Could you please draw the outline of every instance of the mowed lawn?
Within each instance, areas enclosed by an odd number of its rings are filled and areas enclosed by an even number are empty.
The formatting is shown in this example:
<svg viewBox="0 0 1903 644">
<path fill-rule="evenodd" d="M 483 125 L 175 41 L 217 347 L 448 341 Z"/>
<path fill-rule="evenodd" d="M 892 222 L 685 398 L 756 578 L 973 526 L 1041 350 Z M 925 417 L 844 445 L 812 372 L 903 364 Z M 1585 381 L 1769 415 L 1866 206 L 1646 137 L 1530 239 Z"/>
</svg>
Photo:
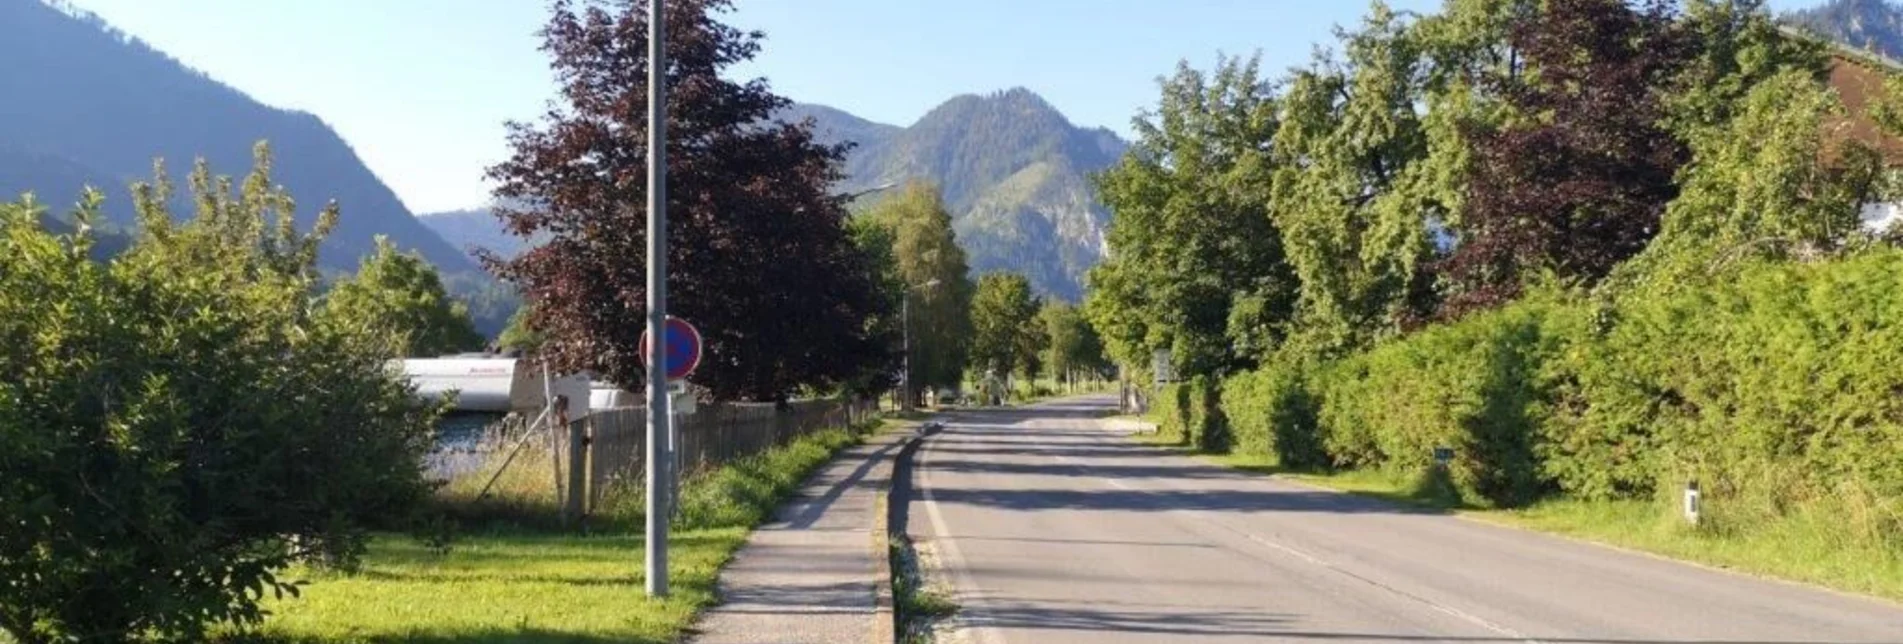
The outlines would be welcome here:
<svg viewBox="0 0 1903 644">
<path fill-rule="evenodd" d="M 273 614 L 258 633 L 228 638 L 232 641 L 293 642 L 664 642 L 676 640 L 700 607 L 711 603 L 717 571 L 747 536 L 744 528 L 717 528 L 680 533 L 670 540 L 671 597 L 660 602 L 645 596 L 644 549 L 641 535 L 583 536 L 529 533 L 461 536 L 448 554 L 437 554 L 423 543 L 402 534 L 376 537 L 361 569 L 353 574 L 302 570 L 292 577 L 312 580 L 299 597 L 266 602 Z"/>
<path fill-rule="evenodd" d="M 270 643 L 405 642 L 671 642 L 682 638 L 699 610 L 713 603 L 717 574 L 755 525 L 810 472 L 879 427 L 873 425 L 850 430 L 825 430 L 690 479 L 683 484 L 678 525 L 701 526 L 674 531 L 669 541 L 670 595 L 664 600 L 650 600 L 645 594 L 644 545 L 640 517 L 623 512 L 602 521 L 609 527 L 587 534 L 546 527 L 550 522 L 497 520 L 467 524 L 444 553 L 406 534 L 380 534 L 371 541 L 361 567 L 353 573 L 298 568 L 283 577 L 310 580 L 299 596 L 265 601 L 272 614 L 253 633 L 224 632 L 221 641 Z M 502 488 L 528 491 L 498 516 L 560 515 L 554 499 L 538 495 L 547 472 L 530 471 L 504 478 Z"/>
</svg>

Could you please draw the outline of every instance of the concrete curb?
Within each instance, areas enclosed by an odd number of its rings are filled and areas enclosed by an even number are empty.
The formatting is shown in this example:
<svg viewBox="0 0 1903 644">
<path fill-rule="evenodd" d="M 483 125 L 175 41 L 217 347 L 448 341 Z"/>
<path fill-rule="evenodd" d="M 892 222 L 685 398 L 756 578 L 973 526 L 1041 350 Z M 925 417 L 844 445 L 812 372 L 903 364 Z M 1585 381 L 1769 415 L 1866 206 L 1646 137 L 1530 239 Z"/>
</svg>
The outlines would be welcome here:
<svg viewBox="0 0 1903 644">
<path fill-rule="evenodd" d="M 893 484 L 902 476 L 909 477 L 911 460 L 928 434 L 922 424 L 903 440 L 900 449 L 894 456 L 890 472 L 879 492 L 879 507 L 874 513 L 871 538 L 874 546 L 878 580 L 876 591 L 874 629 L 868 640 L 875 644 L 894 644 L 898 637 L 890 546 L 896 530 L 901 532 L 907 529 L 902 525 L 894 526 L 896 515 L 902 522 L 904 514 L 903 506 L 908 499 L 894 497 L 896 492 L 907 487 Z"/>
<path fill-rule="evenodd" d="M 873 513 L 869 534 L 874 564 L 875 575 L 873 624 L 867 640 L 873 644 L 892 644 L 896 642 L 896 620 L 894 604 L 893 577 L 890 550 L 890 529 L 889 525 L 892 484 L 892 480 L 890 476 L 880 485 L 876 498 L 878 502 Z M 907 447 L 901 447 L 900 455 L 895 458 L 895 471 L 897 458 L 902 458 Z M 906 441 L 915 441 L 917 437 L 907 437 Z"/>
</svg>

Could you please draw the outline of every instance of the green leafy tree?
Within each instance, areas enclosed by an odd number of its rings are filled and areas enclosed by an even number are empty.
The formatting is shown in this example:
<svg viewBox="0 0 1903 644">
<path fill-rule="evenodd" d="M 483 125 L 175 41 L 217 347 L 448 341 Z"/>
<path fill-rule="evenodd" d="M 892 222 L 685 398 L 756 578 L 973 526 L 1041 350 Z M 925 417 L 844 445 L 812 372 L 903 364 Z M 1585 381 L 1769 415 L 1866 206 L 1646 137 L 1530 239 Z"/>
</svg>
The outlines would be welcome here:
<svg viewBox="0 0 1903 644">
<path fill-rule="evenodd" d="M 1826 154 L 1833 129 L 1825 126 L 1845 113 L 1836 93 L 1805 69 L 1790 69 L 1757 84 L 1737 108 L 1727 127 L 1702 129 L 1692 144 L 1697 161 L 1682 174 L 1682 196 L 1667 209 L 1658 240 L 1637 260 L 1621 270 L 1632 279 L 1669 287 L 1695 284 L 1748 257 L 1793 258 L 1835 252 L 1859 232 L 1860 207 L 1878 194 L 1881 164 L 1876 152 L 1855 141 L 1841 140 L 1835 154 Z"/>
<path fill-rule="evenodd" d="M 399 347 L 390 333 L 367 328 L 320 305 L 317 248 L 338 217 L 335 204 L 323 209 L 311 234 L 298 232 L 291 198 L 273 185 L 268 152 L 259 146 L 255 171 L 238 186 L 198 164 L 189 181 L 198 213 L 181 224 L 167 211 L 171 190 L 161 166 L 154 184 L 134 187 L 140 231 L 131 249 L 104 263 L 88 258 L 101 198 L 93 192 L 77 211 L 78 231 L 58 236 L 44 229 L 34 203 L 0 205 L 0 368 L 13 376 L 0 381 L 0 517 L 0 629 L 19 642 L 116 641 L 144 638 L 202 641 L 212 623 L 255 624 L 264 617 L 259 601 L 299 590 L 284 571 L 300 559 L 349 567 L 363 551 L 368 529 L 397 527 L 429 494 L 422 470 L 436 412 L 386 366 Z"/>
<path fill-rule="evenodd" d="M 1769 78 L 1792 70 L 1807 73 L 1822 81 L 1830 64 L 1826 41 L 1792 37 L 1783 32 L 1761 0 L 1687 0 L 1679 26 L 1695 49 L 1676 83 L 1677 91 L 1667 98 L 1669 127 L 1678 137 L 1689 142 L 1724 129 L 1743 110 L 1746 96 Z"/>
<path fill-rule="evenodd" d="M 1081 372 L 1100 372 L 1108 367 L 1102 343 L 1078 307 L 1062 302 L 1047 302 L 1037 315 L 1043 326 L 1046 343 L 1046 356 L 1043 362 L 1053 376 L 1060 380 L 1071 381 Z"/>
<path fill-rule="evenodd" d="M 525 304 L 517 309 L 509 319 L 507 324 L 496 340 L 496 344 L 500 349 L 531 353 L 537 352 L 546 341 L 546 335 L 533 326 L 534 317 L 532 304 Z"/>
<path fill-rule="evenodd" d="M 484 339 L 475 331 L 466 304 L 449 297 L 435 270 L 416 252 L 400 252 L 385 238 L 378 237 L 374 253 L 363 260 L 356 275 L 337 284 L 327 296 L 325 304 L 337 318 L 360 324 L 368 331 L 392 334 L 396 337 L 405 356 L 434 356 L 480 349 Z"/>
<path fill-rule="evenodd" d="M 1016 273 L 998 272 L 980 276 L 972 302 L 971 316 L 974 332 L 971 354 L 972 367 L 982 374 L 988 372 L 1001 377 L 1035 369 L 1043 332 L 1037 320 L 1040 302 L 1032 292 L 1028 279 Z"/>
<path fill-rule="evenodd" d="M 884 304 L 882 311 L 865 322 L 871 337 L 877 338 L 894 360 L 901 356 L 903 348 L 902 308 L 906 289 L 894 252 L 894 231 L 882 222 L 870 217 L 859 216 L 849 222 L 848 230 L 854 244 L 868 260 L 876 288 Z M 872 395 L 890 391 L 899 383 L 889 362 L 868 363 L 861 372 L 847 383 L 847 388 L 859 394 Z"/>
<path fill-rule="evenodd" d="M 912 391 L 959 385 L 973 342 L 972 302 L 974 286 L 968 277 L 967 258 L 953 231 L 951 217 L 934 185 L 914 181 L 872 207 L 862 218 L 883 231 L 883 242 L 867 241 L 866 246 L 886 245 L 893 265 L 885 286 L 896 312 L 905 297 L 903 308 L 909 309 Z"/>
<path fill-rule="evenodd" d="M 1376 3 L 1359 29 L 1342 33 L 1341 58 L 1321 57 L 1311 67 L 1295 71 L 1285 85 L 1283 120 L 1276 134 L 1277 163 L 1272 202 L 1301 289 L 1294 334 L 1301 351 L 1327 357 L 1362 348 L 1414 325 L 1436 306 L 1434 232 L 1462 226 L 1464 174 L 1472 162 L 1467 143 L 1469 133 L 1505 118 L 1493 86 L 1512 84 L 1518 75 L 1518 53 L 1501 36 L 1512 17 L 1526 12 L 1525 3 L 1496 1 L 1451 2 L 1445 15 L 1415 20 Z"/>
<path fill-rule="evenodd" d="M 1092 272 L 1086 310 L 1097 328 L 1104 329 L 1112 350 L 1124 362 L 1147 364 L 1152 349 L 1171 349 L 1180 369 L 1188 373 L 1212 373 L 1249 365 L 1254 357 L 1233 351 L 1232 327 L 1259 344 L 1274 343 L 1292 312 L 1297 284 L 1284 258 L 1283 241 L 1267 202 L 1271 166 L 1268 148 L 1279 121 L 1269 85 L 1259 77 L 1256 59 L 1222 59 L 1210 74 L 1180 64 L 1174 75 L 1162 81 L 1158 110 L 1135 122 L 1138 140 L 1119 163 L 1096 177 L 1102 201 L 1115 215 L 1107 233 L 1108 259 Z M 1250 320 L 1232 324 L 1232 312 L 1239 300 L 1252 301 Z"/>
</svg>

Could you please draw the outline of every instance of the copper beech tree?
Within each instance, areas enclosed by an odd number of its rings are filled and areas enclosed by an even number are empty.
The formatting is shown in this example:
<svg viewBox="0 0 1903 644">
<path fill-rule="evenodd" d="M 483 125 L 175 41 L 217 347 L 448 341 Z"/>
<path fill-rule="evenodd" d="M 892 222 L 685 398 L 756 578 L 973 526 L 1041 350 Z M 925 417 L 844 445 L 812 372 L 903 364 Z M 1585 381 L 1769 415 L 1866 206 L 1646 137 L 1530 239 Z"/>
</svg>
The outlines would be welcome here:
<svg viewBox="0 0 1903 644">
<path fill-rule="evenodd" d="M 810 123 L 785 123 L 772 118 L 791 101 L 773 93 L 763 79 L 732 81 L 720 72 L 757 54 L 763 34 L 741 31 L 715 19 L 732 8 L 726 0 L 666 1 L 669 313 L 695 323 L 705 338 L 704 358 L 693 380 L 721 399 L 779 400 L 801 386 L 828 387 L 888 365 L 892 348 L 868 321 L 889 313 L 890 299 L 879 294 L 869 261 L 845 231 L 844 197 L 830 193 L 846 148 L 816 142 Z M 515 235 L 546 235 L 547 242 L 509 261 L 489 256 L 485 262 L 535 303 L 532 325 L 549 336 L 545 352 L 567 367 L 589 368 L 626 387 L 645 381 L 637 347 L 645 323 L 645 224 L 647 31 L 646 2 L 557 2 L 541 35 L 559 86 L 559 98 L 537 124 L 510 123 L 511 158 L 489 169 L 506 227 Z"/>
<path fill-rule="evenodd" d="M 1517 78 L 1492 87 L 1525 119 L 1498 131 L 1472 132 L 1473 158 L 1461 242 L 1442 266 L 1451 288 L 1444 313 L 1453 316 L 1510 302 L 1518 296 L 1523 279 L 1545 269 L 1567 280 L 1598 281 L 1623 261 L 1639 253 L 1658 232 L 1662 213 L 1679 192 L 1674 176 L 1690 156 L 1687 147 L 1666 127 L 1666 96 L 1695 49 L 1686 32 L 1676 26 L 1673 2 L 1648 0 L 1635 7 L 1622 0 L 1552 0 L 1539 13 L 1523 15 L 1508 39 L 1537 77 L 1530 83 Z"/>
</svg>

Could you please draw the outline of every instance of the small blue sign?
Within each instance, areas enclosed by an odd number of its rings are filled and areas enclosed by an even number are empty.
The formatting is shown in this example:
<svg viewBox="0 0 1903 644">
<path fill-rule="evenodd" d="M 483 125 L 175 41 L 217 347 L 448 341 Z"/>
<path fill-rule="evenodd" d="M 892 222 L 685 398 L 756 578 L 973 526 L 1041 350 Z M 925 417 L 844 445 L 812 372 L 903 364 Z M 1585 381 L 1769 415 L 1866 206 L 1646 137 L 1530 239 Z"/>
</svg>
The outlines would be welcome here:
<svg viewBox="0 0 1903 644">
<path fill-rule="evenodd" d="M 670 380 L 684 379 L 696 369 L 702 357 L 702 339 L 696 328 L 684 320 L 670 316 L 664 322 L 663 333 L 666 344 L 666 377 Z M 643 363 L 647 363 L 651 354 L 648 334 L 644 332 L 640 344 Z"/>
</svg>

